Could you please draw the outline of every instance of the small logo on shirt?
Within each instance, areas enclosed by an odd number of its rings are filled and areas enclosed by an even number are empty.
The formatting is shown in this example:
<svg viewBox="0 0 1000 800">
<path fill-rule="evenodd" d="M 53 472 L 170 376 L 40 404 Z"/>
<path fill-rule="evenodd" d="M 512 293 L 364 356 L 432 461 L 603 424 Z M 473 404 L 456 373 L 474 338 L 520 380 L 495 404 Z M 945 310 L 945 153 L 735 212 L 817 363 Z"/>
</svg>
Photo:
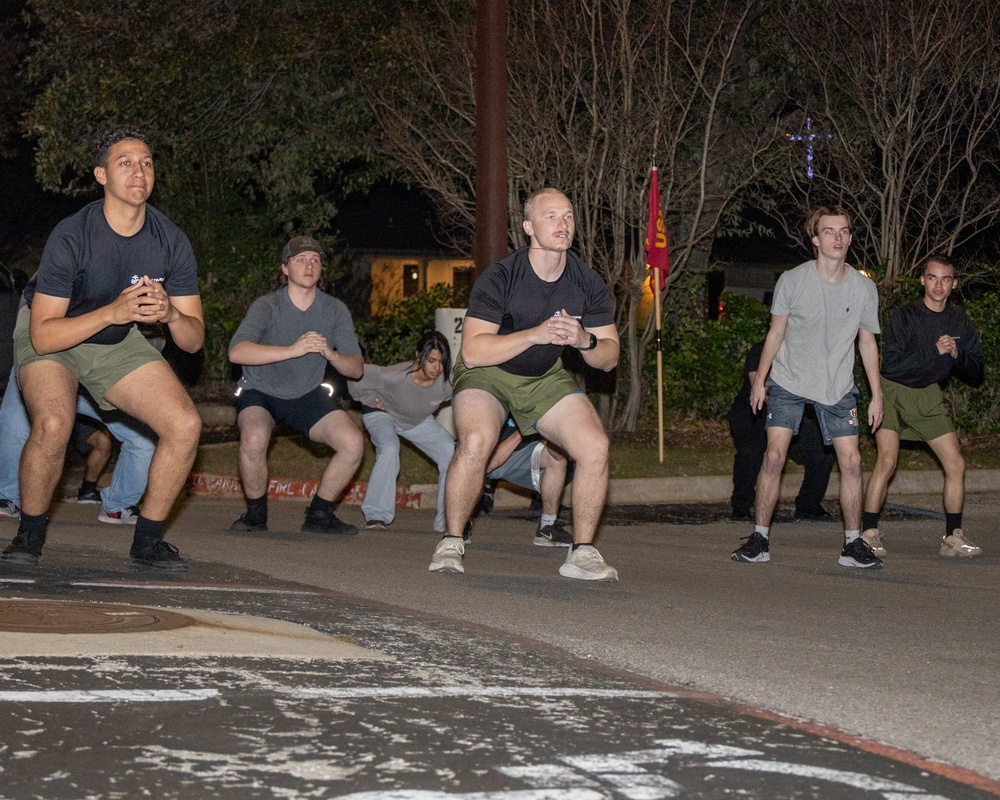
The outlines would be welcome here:
<svg viewBox="0 0 1000 800">
<path fill-rule="evenodd" d="M 135 285 L 141 280 L 141 276 L 133 275 L 130 280 L 130 284 Z M 161 283 L 166 279 L 162 278 L 151 278 L 152 281 Z"/>
</svg>

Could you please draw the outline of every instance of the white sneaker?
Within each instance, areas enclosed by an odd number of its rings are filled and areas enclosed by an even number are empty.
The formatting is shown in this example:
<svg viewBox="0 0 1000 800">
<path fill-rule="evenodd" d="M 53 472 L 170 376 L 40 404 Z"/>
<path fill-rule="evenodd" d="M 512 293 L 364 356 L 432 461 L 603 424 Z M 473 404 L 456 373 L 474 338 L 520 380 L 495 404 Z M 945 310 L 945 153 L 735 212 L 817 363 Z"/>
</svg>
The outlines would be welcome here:
<svg viewBox="0 0 1000 800">
<path fill-rule="evenodd" d="M 887 552 L 882 542 L 880 531 L 876 528 L 868 529 L 862 532 L 861 537 L 872 550 L 873 554 L 879 558 L 884 558 Z"/>
<path fill-rule="evenodd" d="M 433 571 L 453 573 L 464 573 L 463 559 L 465 550 L 462 538 L 447 536 L 441 539 L 437 545 L 428 570 Z"/>
<path fill-rule="evenodd" d="M 982 555 L 982 549 L 967 540 L 964 535 L 961 529 L 956 529 L 952 534 L 943 538 L 939 552 L 941 556 L 952 557 L 975 557 Z"/>
<path fill-rule="evenodd" d="M 19 519 L 20 517 L 20 509 L 16 504 L 9 500 L 0 498 L 0 517 L 6 518 Z"/>
<path fill-rule="evenodd" d="M 559 574 L 565 577 L 584 580 L 614 582 L 618 582 L 618 574 L 616 569 L 608 565 L 596 548 L 592 545 L 581 545 L 575 549 L 570 549 L 564 562 L 559 569 Z"/>
<path fill-rule="evenodd" d="M 140 514 L 140 509 L 136 506 L 129 506 L 118 511 L 108 511 L 102 507 L 102 509 L 98 516 L 98 520 L 107 524 L 126 525 L 135 525 Z"/>
</svg>

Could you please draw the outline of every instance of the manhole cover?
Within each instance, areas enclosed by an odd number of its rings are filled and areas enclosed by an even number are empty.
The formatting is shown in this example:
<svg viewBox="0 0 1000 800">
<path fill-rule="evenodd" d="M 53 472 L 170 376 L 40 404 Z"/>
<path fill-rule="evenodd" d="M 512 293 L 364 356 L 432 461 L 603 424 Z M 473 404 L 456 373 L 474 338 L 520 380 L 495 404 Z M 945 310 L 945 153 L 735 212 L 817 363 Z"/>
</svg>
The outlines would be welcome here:
<svg viewBox="0 0 1000 800">
<path fill-rule="evenodd" d="M 156 609 L 118 605 L 77 602 L 33 600 L 0 600 L 0 632 L 21 633 L 70 634 L 114 634 L 171 630 L 191 626 L 197 622 L 187 615 Z"/>
</svg>

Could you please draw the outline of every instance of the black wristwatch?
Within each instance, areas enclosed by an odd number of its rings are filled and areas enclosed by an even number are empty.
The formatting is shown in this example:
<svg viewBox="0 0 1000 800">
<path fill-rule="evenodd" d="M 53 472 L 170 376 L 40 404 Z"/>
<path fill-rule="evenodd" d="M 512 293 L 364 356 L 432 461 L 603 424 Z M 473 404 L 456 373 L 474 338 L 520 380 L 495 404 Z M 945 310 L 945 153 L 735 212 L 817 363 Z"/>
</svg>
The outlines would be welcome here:
<svg viewBox="0 0 1000 800">
<path fill-rule="evenodd" d="M 578 350 L 583 351 L 589 351 L 595 349 L 598 343 L 598 339 L 594 333 L 590 333 L 590 340 L 588 346 L 584 347 L 578 348 Z"/>
</svg>

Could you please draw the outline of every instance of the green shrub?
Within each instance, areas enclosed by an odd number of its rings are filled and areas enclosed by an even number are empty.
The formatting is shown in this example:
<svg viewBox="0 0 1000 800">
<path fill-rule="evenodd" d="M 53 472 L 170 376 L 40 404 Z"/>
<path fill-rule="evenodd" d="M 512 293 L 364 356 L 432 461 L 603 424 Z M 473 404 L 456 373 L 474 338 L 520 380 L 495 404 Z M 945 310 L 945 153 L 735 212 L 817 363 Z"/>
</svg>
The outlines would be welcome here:
<svg viewBox="0 0 1000 800">
<path fill-rule="evenodd" d="M 706 418 L 717 418 L 725 414 L 742 382 L 745 355 L 752 345 L 766 336 L 769 324 L 769 312 L 766 306 L 755 299 L 727 291 L 723 292 L 721 300 L 724 310 L 720 320 L 706 320 L 702 296 L 697 290 L 679 292 L 666 309 L 669 321 L 664 328 L 664 404 L 669 409 Z M 655 362 L 646 367 L 655 384 Z"/>
<path fill-rule="evenodd" d="M 455 300 L 453 287 L 443 284 L 438 284 L 392 304 L 378 317 L 366 320 L 355 320 L 355 326 L 366 362 L 383 366 L 398 363 L 412 359 L 420 336 L 427 330 L 435 328 L 435 309 L 453 307 Z"/>
</svg>

